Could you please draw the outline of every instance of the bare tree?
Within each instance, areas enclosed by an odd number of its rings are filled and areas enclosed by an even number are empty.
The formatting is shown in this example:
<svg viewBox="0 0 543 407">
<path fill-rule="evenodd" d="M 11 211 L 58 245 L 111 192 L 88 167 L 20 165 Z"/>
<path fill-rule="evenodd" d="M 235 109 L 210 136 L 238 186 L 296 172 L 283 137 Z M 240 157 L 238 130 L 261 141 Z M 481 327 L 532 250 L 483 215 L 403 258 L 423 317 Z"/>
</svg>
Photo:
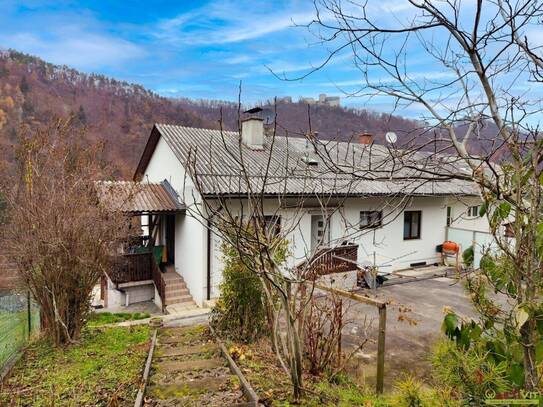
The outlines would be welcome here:
<svg viewBox="0 0 543 407">
<path fill-rule="evenodd" d="M 277 116 L 273 125 L 266 129 L 265 145 L 254 150 L 244 142 L 243 125 L 239 122 L 239 131 L 234 133 L 220 130 L 212 135 L 204 142 L 200 140 L 182 152 L 184 165 L 187 170 L 183 189 L 188 216 L 196 218 L 221 240 L 234 247 L 245 266 L 259 277 L 263 287 L 271 328 L 271 341 L 281 365 L 291 379 L 295 398 L 299 398 L 303 391 L 305 329 L 330 329 L 330 335 L 339 335 L 344 324 L 329 320 L 317 328 L 303 322 L 311 307 L 316 280 L 320 277 L 319 269 L 325 256 L 333 257 L 335 248 L 372 232 L 372 228 L 364 229 L 345 217 L 343 205 L 347 199 L 363 199 L 373 195 L 375 188 L 381 188 L 386 197 L 379 201 L 380 208 L 388 210 L 379 223 L 381 227 L 394 220 L 417 193 L 431 193 L 435 182 L 435 176 L 414 179 L 411 168 L 403 169 L 401 160 L 391 159 L 396 153 L 369 145 L 330 142 L 325 146 L 311 142 L 315 134 L 293 137 L 288 130 L 281 127 Z M 323 232 L 316 245 L 305 241 L 302 222 L 309 212 L 323 215 Z M 285 240 L 293 244 L 295 239 L 298 246 L 307 247 L 301 257 L 289 256 L 286 266 L 277 262 L 277 250 L 283 250 Z M 369 172 L 381 173 L 370 187 L 364 178 L 345 170 L 352 167 L 352 158 Z M 343 230 L 328 240 L 330 224 L 327 220 L 334 217 Z M 397 180 L 390 180 L 391 171 L 398 176 Z M 329 313 L 328 317 L 336 318 L 337 314 Z M 327 349 L 334 353 L 338 346 Z M 401 170 L 408 171 L 402 175 L 396 174 Z M 337 340 L 324 345 L 338 344 Z M 326 353 L 326 358 L 332 358 L 332 354 Z M 278 136 L 279 127 L 284 135 Z M 335 157 L 334 161 L 322 158 Z"/>
<path fill-rule="evenodd" d="M 390 102 L 391 110 L 418 109 L 424 122 L 418 132 L 401 140 L 405 148 L 396 158 L 404 168 L 415 169 L 414 176 L 426 175 L 438 179 L 472 179 L 479 189 L 485 214 L 501 255 L 471 281 L 472 297 L 484 320 L 495 323 L 494 330 L 505 332 L 522 346 L 525 387 L 531 390 L 540 386 L 541 374 L 537 371 L 536 344 L 541 338 L 536 328 L 541 317 L 543 212 L 541 186 L 543 147 L 539 130 L 542 104 L 539 94 L 530 90 L 542 82 L 543 59 L 541 49 L 534 36 L 542 18 L 543 5 L 542 1 L 520 0 L 459 1 L 409 0 L 402 4 L 401 17 L 373 2 L 330 0 L 315 0 L 316 17 L 307 27 L 331 50 L 322 63 L 306 75 L 322 68 L 340 54 L 349 53 L 360 73 L 360 87 L 347 93 L 352 97 L 384 98 Z M 354 163 L 338 169 L 365 179 L 386 174 L 366 174 Z M 504 306 L 485 295 L 487 287 L 508 297 L 508 304 Z M 421 59 L 421 54 L 433 73 L 423 74 L 415 68 Z M 338 168 L 331 159 L 331 167 Z"/>
<path fill-rule="evenodd" d="M 21 279 L 39 305 L 42 324 L 45 332 L 57 344 L 70 343 L 78 340 L 87 315 L 90 311 L 90 303 L 93 287 L 110 265 L 116 246 L 125 235 L 127 220 L 118 212 L 113 212 L 99 204 L 95 189 L 95 181 L 106 176 L 106 167 L 101 160 L 102 147 L 98 145 L 85 145 L 81 143 L 83 130 L 73 127 L 70 120 L 57 120 L 45 128 L 27 133 L 21 137 L 17 150 L 17 163 L 15 175 L 6 184 L 4 189 L 7 203 L 7 222 L 4 242 L 18 268 Z"/>
</svg>

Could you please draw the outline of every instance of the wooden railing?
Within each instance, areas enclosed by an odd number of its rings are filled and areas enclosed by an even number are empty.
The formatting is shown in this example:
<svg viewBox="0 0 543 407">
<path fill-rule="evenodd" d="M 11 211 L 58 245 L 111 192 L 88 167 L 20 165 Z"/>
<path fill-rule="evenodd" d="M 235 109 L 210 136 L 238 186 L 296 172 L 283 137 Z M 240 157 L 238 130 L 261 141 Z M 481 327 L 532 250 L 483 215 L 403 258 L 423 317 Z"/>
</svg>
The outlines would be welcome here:
<svg viewBox="0 0 543 407">
<path fill-rule="evenodd" d="M 159 267 L 154 259 L 152 259 L 151 272 L 153 281 L 160 297 L 162 306 L 162 312 L 166 311 L 165 310 L 166 292 L 166 286 L 165 281 L 163 277 L 163 273 L 161 271 Z"/>
<path fill-rule="evenodd" d="M 357 261 L 358 245 L 353 244 L 351 245 L 345 245 L 332 248 L 323 248 L 317 251 L 313 257 L 298 265 L 298 269 L 305 269 L 306 275 L 313 278 L 330 274 L 358 270 Z"/>
<path fill-rule="evenodd" d="M 114 261 L 111 270 L 108 274 L 110 278 L 116 285 L 129 282 L 149 280 L 153 280 L 152 271 L 152 266 L 155 262 L 152 256 L 152 253 L 146 252 L 142 253 L 126 254 L 117 257 Z"/>
<path fill-rule="evenodd" d="M 162 272 L 156 262 L 152 252 L 145 252 L 143 253 L 125 254 L 117 257 L 114 261 L 110 273 L 108 273 L 109 278 L 117 285 L 125 283 L 149 280 L 153 280 L 161 299 L 163 312 L 165 308 L 165 295 L 166 287 Z"/>
</svg>

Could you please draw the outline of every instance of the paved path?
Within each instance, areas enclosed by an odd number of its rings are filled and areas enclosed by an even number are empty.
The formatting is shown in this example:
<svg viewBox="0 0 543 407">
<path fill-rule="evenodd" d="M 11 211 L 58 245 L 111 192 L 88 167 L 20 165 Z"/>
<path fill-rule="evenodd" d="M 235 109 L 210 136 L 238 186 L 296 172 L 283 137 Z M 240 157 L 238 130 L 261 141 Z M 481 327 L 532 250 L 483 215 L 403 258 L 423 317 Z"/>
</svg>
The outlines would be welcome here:
<svg viewBox="0 0 543 407">
<path fill-rule="evenodd" d="M 475 316 L 473 308 L 460 283 L 451 278 L 437 278 L 381 287 L 376 291 L 362 290 L 360 294 L 380 299 L 388 302 L 387 311 L 385 385 L 390 389 L 391 384 L 406 372 L 427 379 L 431 378 L 430 360 L 432 348 L 436 341 L 443 337 L 441 326 L 444 316 L 444 307 L 450 307 L 463 316 Z M 343 344 L 345 350 L 353 349 L 361 342 L 361 338 L 368 338 L 369 342 L 357 353 L 350 366 L 362 381 L 372 385 L 375 379 L 376 345 L 378 318 L 377 309 L 369 305 L 360 304 L 345 300 L 346 318 L 350 322 L 344 331 Z"/>
</svg>

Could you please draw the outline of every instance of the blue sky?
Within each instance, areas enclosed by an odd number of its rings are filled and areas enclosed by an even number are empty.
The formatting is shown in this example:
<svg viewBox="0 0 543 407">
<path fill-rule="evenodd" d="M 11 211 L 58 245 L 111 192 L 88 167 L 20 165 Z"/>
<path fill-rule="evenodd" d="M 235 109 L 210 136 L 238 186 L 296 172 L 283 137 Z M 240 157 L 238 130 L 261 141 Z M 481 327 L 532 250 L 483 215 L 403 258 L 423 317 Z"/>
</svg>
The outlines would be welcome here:
<svg viewBox="0 0 543 407">
<path fill-rule="evenodd" d="M 315 96 L 322 92 L 338 94 L 337 88 L 330 84 L 332 80 L 356 80 L 356 74 L 346 57 L 335 62 L 324 72 L 317 74 L 302 82 L 287 82 L 279 80 L 270 73 L 269 67 L 279 74 L 297 76 L 321 61 L 324 51 L 306 29 L 292 26 L 309 22 L 314 12 L 310 1 L 164 1 L 109 0 L 91 1 L 58 0 L 54 1 L 0 0 L 0 45 L 36 55 L 52 63 L 65 64 L 87 72 L 98 72 L 120 79 L 139 83 L 163 95 L 236 100 L 239 81 L 243 82 L 243 99 L 252 102 L 276 96 Z"/>
<path fill-rule="evenodd" d="M 243 83 L 242 99 L 246 104 L 279 96 L 316 96 L 320 93 L 340 95 L 340 89 L 351 90 L 361 82 L 361 74 L 354 67 L 348 54 L 340 54 L 324 69 L 301 81 L 288 82 L 277 79 L 270 71 L 293 78 L 301 75 L 320 63 L 327 54 L 327 47 L 317 43 L 316 39 L 306 28 L 293 26 L 308 23 L 314 16 L 312 0 L 278 0 L 274 1 L 220 0 L 208 1 L 116 0 L 75 1 L 69 0 L 0 0 L 0 47 L 15 49 L 38 56 L 52 63 L 65 64 L 85 72 L 97 72 L 123 80 L 138 83 L 165 96 L 237 100 L 239 80 Z M 396 23 L 406 20 L 411 13 L 405 0 L 369 0 L 368 5 L 379 19 Z M 425 58 L 420 47 L 409 52 L 413 77 L 445 80 L 448 76 L 439 66 Z M 370 100 L 344 99 L 343 105 L 365 106 L 380 111 L 391 111 L 391 103 L 382 97 Z M 417 110 L 402 112 L 416 117 Z"/>
</svg>

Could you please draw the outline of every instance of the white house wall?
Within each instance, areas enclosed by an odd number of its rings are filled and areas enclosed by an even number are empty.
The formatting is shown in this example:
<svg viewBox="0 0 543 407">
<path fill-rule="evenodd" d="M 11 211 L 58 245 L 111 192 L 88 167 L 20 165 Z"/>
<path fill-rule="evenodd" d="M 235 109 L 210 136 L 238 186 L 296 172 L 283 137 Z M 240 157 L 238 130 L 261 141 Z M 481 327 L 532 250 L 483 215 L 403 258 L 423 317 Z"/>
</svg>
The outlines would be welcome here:
<svg viewBox="0 0 543 407">
<path fill-rule="evenodd" d="M 264 210 L 267 215 L 276 215 L 281 217 L 281 225 L 298 225 L 292 229 L 287 238 L 290 243 L 290 248 L 291 256 L 288 258 L 286 266 L 292 267 L 307 258 L 309 248 L 306 246 L 310 243 L 305 236 L 310 236 L 310 216 L 305 213 L 301 213 L 297 210 L 285 209 L 278 209 L 280 203 L 275 199 L 267 199 L 264 204 Z M 212 233 L 211 240 L 211 298 L 216 298 L 219 294 L 219 288 L 222 281 L 222 270 L 224 266 L 221 249 L 222 240 L 216 233 Z M 241 214 L 241 205 L 239 199 L 232 199 L 229 204 L 230 211 L 237 214 Z M 245 202 L 243 202 L 244 208 L 244 217 L 249 213 Z"/>
<path fill-rule="evenodd" d="M 439 255 L 436 251 L 436 246 L 443 243 L 445 237 L 446 217 L 445 199 L 437 197 L 415 197 L 406 201 L 392 200 L 385 198 L 374 198 L 359 200 L 351 199 L 346 201 L 344 207 L 344 214 L 346 222 L 346 236 L 353 236 L 348 240 L 353 241 L 359 245 L 358 258 L 359 263 L 375 264 L 379 266 L 382 271 L 391 271 L 409 267 L 411 264 L 425 262 L 430 265 L 439 261 Z M 420 239 L 404 240 L 404 211 L 421 211 Z M 383 224 L 382 228 L 359 230 L 360 211 L 370 211 L 373 210 L 383 210 Z"/>
<path fill-rule="evenodd" d="M 358 261 L 362 263 L 377 264 L 382 271 L 392 271 L 410 267 L 411 264 L 424 262 L 432 264 L 440 261 L 440 255 L 436 250 L 436 246 L 442 243 L 446 238 L 447 199 L 440 197 L 417 197 L 402 201 L 385 198 L 347 198 L 331 216 L 330 227 L 331 246 L 340 244 L 344 241 L 353 242 L 359 244 Z M 291 256 L 288 260 L 288 268 L 298 264 L 310 255 L 311 233 L 311 214 L 318 214 L 320 209 L 309 209 L 300 211 L 299 209 L 276 209 L 278 204 L 276 200 L 269 200 L 265 202 L 266 215 L 280 215 L 283 230 L 290 229 L 287 238 L 290 243 Z M 403 240 L 404 210 L 421 211 L 421 239 Z M 212 250 L 212 297 L 218 296 L 223 264 L 221 258 L 219 237 L 214 236 Z M 361 231 L 359 227 L 360 211 L 383 210 L 383 224 L 381 228 Z M 232 199 L 231 210 L 235 211 L 240 203 Z M 296 227 L 291 229 L 289 222 L 296 222 Z"/>
<path fill-rule="evenodd" d="M 184 279 L 188 288 L 196 303 L 201 306 L 206 298 L 207 252 L 207 236 L 206 229 L 201 222 L 200 218 L 196 216 L 195 205 L 199 198 L 189 177 L 185 177 L 186 171 L 166 142 L 160 138 L 144 174 L 144 181 L 155 182 L 161 182 L 166 178 L 183 200 L 192 216 L 178 214 L 176 218 L 175 233 L 175 269 Z"/>
<path fill-rule="evenodd" d="M 448 206 L 451 207 L 452 215 L 452 222 L 450 226 L 454 228 L 464 229 L 472 231 L 489 232 L 489 226 L 486 216 L 481 217 L 479 216 L 473 217 L 468 214 L 468 208 L 471 206 L 479 206 L 483 204 L 481 198 L 473 197 L 467 197 L 465 198 L 450 198 L 448 201 Z"/>
</svg>

